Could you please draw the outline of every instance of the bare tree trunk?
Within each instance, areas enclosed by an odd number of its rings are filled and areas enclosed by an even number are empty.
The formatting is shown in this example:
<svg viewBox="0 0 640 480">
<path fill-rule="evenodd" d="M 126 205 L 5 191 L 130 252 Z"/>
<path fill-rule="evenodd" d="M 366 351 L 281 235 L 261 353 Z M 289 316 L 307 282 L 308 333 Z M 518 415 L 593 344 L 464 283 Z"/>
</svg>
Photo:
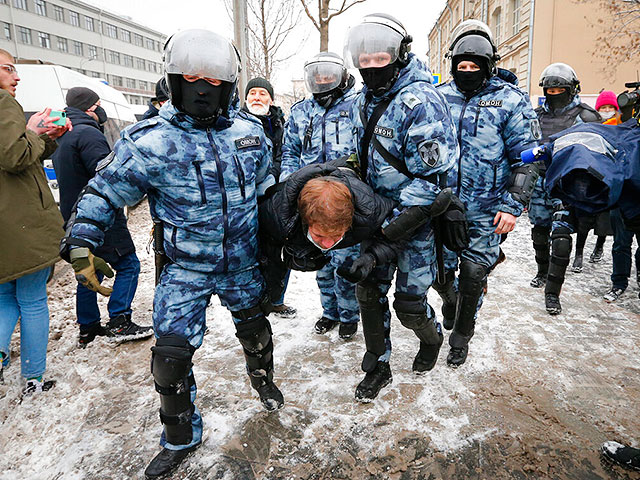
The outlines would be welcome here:
<svg viewBox="0 0 640 480">
<path fill-rule="evenodd" d="M 310 0 L 300 0 L 306 14 L 320 34 L 320 51 L 328 51 L 329 29 L 329 24 L 332 18 L 341 14 L 356 4 L 365 2 L 367 0 L 342 0 L 341 6 L 332 13 L 330 15 L 329 10 L 330 0 L 318 0 L 318 19 L 310 12 L 309 5 Z"/>
</svg>

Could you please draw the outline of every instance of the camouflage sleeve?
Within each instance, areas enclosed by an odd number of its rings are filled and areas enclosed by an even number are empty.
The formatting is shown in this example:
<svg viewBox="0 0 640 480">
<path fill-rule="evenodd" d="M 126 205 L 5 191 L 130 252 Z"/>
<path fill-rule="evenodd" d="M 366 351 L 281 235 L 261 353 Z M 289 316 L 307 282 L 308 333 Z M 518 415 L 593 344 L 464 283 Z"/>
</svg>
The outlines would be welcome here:
<svg viewBox="0 0 640 480">
<path fill-rule="evenodd" d="M 522 165 L 520 158 L 521 152 L 534 147 L 538 145 L 538 141 L 541 137 L 541 132 L 538 118 L 527 97 L 523 95 L 511 114 L 503 131 L 503 136 L 509 164 L 512 169 Z M 498 211 L 520 216 L 523 210 L 521 203 L 515 200 L 509 191 L 504 191 Z"/>
<path fill-rule="evenodd" d="M 296 171 L 300 168 L 300 161 L 302 150 L 302 141 L 299 134 L 299 127 L 296 121 L 296 110 L 293 110 L 286 123 L 283 139 L 281 169 L 279 181 L 283 181 L 285 179 L 292 173 Z"/>
<path fill-rule="evenodd" d="M 409 117 L 409 124 L 404 141 L 405 163 L 412 173 L 423 176 L 447 174 L 456 166 L 459 150 L 453 122 L 447 106 L 439 94 L 427 103 L 423 103 L 413 108 Z M 401 204 L 405 206 L 424 205 L 430 205 L 441 190 L 440 186 L 417 177 L 407 185 L 400 193 Z"/>
<path fill-rule="evenodd" d="M 272 142 L 264 135 L 264 147 L 258 160 L 256 166 L 256 186 L 257 196 L 260 197 L 264 194 L 269 187 L 276 183 L 274 176 L 271 172 L 272 168 Z"/>
<path fill-rule="evenodd" d="M 95 248 L 101 245 L 104 240 L 104 232 L 112 226 L 116 210 L 126 205 L 135 205 L 141 200 L 149 189 L 149 184 L 144 161 L 132 142 L 125 137 L 116 144 L 113 152 L 100 162 L 96 169 L 96 175 L 89 183 L 87 189 L 80 199 L 76 207 L 76 212 L 73 224 L 68 226 L 70 230 L 70 237 L 88 242 Z"/>
</svg>

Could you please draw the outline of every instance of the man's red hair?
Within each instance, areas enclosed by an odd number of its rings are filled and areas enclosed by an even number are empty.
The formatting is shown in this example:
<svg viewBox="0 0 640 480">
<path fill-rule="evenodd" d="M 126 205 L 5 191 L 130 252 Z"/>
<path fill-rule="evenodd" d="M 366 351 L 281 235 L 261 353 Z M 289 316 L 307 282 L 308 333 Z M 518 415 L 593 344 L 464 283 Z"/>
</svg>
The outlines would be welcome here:
<svg viewBox="0 0 640 480">
<path fill-rule="evenodd" d="M 327 234 L 343 234 L 351 227 L 354 211 L 350 189 L 345 184 L 327 177 L 320 177 L 308 181 L 302 189 L 298 199 L 298 207 L 303 222 L 320 229 Z"/>
</svg>

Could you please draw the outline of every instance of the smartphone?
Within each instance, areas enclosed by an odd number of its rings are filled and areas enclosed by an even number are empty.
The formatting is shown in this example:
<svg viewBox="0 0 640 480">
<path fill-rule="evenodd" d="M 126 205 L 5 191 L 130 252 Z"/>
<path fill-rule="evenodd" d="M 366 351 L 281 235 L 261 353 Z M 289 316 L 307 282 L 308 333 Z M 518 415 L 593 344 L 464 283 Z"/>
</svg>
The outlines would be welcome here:
<svg viewBox="0 0 640 480">
<path fill-rule="evenodd" d="M 58 121 L 53 122 L 54 125 L 63 126 L 67 125 L 66 124 L 66 119 L 67 115 L 65 111 L 51 111 L 49 115 L 50 118 L 56 117 L 60 117 Z"/>
</svg>

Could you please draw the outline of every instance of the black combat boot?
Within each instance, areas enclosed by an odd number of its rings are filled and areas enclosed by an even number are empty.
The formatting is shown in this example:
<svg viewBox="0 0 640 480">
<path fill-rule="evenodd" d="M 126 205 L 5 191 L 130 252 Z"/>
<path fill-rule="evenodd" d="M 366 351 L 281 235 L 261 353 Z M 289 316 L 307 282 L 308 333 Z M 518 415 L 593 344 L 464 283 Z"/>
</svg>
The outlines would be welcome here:
<svg viewBox="0 0 640 480">
<path fill-rule="evenodd" d="M 553 293 L 545 293 L 545 304 L 547 312 L 551 315 L 557 315 L 561 313 L 562 309 L 558 294 Z"/>
<path fill-rule="evenodd" d="M 174 471 L 188 455 L 198 448 L 199 444 L 186 449 L 178 450 L 172 450 L 164 448 L 156 455 L 145 470 L 145 479 L 155 479 L 162 478 Z"/>
<path fill-rule="evenodd" d="M 413 362 L 412 369 L 416 374 L 422 374 L 431 370 L 435 367 L 443 340 L 443 334 L 439 331 L 440 342 L 435 345 L 431 344 L 431 345 L 420 342 L 420 348 Z"/>
<path fill-rule="evenodd" d="M 339 337 L 344 340 L 351 339 L 355 334 L 357 332 L 358 322 L 348 323 L 341 322 L 339 328 Z"/>
<path fill-rule="evenodd" d="M 601 447 L 601 451 L 604 458 L 611 462 L 629 469 L 640 471 L 640 449 L 639 449 L 624 445 L 614 441 L 606 441 Z"/>
<path fill-rule="evenodd" d="M 325 317 L 323 317 L 316 322 L 314 329 L 317 334 L 323 334 L 333 329 L 341 323 L 335 320 L 331 320 Z"/>
<path fill-rule="evenodd" d="M 368 403 L 375 399 L 382 388 L 392 383 L 392 376 L 389 363 L 379 361 L 373 371 L 366 373 L 365 377 L 358 385 L 355 392 L 355 399 L 360 402 L 364 403 Z"/>
<path fill-rule="evenodd" d="M 460 366 L 465 363 L 468 353 L 468 344 L 460 347 L 451 347 L 449 353 L 447 357 L 447 365 L 453 368 L 456 368 Z"/>
</svg>

